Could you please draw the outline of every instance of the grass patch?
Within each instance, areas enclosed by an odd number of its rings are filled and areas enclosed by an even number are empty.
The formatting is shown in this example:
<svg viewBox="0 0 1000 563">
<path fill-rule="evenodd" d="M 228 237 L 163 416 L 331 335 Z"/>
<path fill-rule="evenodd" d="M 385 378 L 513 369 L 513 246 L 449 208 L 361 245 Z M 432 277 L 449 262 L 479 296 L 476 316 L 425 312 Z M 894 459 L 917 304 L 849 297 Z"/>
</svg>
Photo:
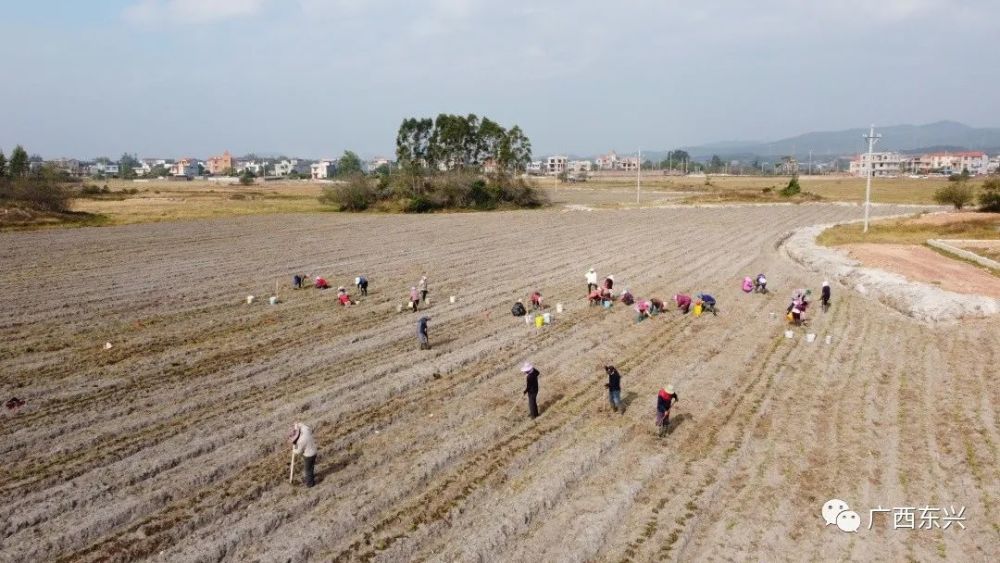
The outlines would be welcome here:
<svg viewBox="0 0 1000 563">
<path fill-rule="evenodd" d="M 836 246 L 859 243 L 903 244 L 924 245 L 928 239 L 984 239 L 995 240 L 1000 239 L 1000 215 L 993 217 L 987 217 L 964 221 L 959 221 L 942 224 L 916 223 L 911 219 L 903 219 L 872 222 L 866 235 L 861 224 L 840 225 L 826 230 L 816 239 L 819 244 L 827 246 Z"/>
</svg>

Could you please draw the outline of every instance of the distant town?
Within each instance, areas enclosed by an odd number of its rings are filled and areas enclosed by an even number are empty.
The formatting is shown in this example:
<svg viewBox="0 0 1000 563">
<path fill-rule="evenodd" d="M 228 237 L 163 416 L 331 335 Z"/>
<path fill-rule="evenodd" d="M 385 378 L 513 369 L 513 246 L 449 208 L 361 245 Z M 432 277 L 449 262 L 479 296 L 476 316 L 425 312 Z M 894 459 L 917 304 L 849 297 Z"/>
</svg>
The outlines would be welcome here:
<svg viewBox="0 0 1000 563">
<path fill-rule="evenodd" d="M 918 176 L 945 176 L 964 173 L 973 176 L 986 175 L 1000 171 L 1000 154 L 991 156 L 981 151 L 936 152 L 923 154 L 908 154 L 900 152 L 882 152 L 804 162 L 792 156 L 778 158 L 746 160 L 724 160 L 719 157 L 693 159 L 683 150 L 668 152 L 666 158 L 657 161 L 643 159 L 635 153 L 624 156 L 612 151 L 592 159 L 576 159 L 563 155 L 553 155 L 531 162 L 521 172 L 530 176 L 551 176 L 570 181 L 583 181 L 593 175 L 635 174 L 639 170 L 656 174 L 677 175 L 693 174 L 744 175 L 846 174 L 862 177 L 868 172 L 877 177 Z M 198 178 L 226 183 L 249 177 L 259 181 L 271 179 L 332 180 L 338 175 L 338 166 L 344 157 L 315 160 L 282 157 L 268 158 L 251 155 L 237 158 L 227 152 L 204 159 L 189 157 L 173 159 L 161 158 L 141 158 L 125 155 L 116 162 L 104 157 L 88 161 L 68 158 L 45 160 L 34 154 L 30 164 L 33 170 L 46 166 L 73 177 L 101 178 L 190 180 Z M 349 151 L 344 154 L 356 160 L 364 173 L 375 174 L 381 170 L 390 171 L 397 165 L 393 159 L 381 157 L 362 160 Z M 493 172 L 493 164 L 487 160 L 481 168 L 487 173 Z"/>
</svg>

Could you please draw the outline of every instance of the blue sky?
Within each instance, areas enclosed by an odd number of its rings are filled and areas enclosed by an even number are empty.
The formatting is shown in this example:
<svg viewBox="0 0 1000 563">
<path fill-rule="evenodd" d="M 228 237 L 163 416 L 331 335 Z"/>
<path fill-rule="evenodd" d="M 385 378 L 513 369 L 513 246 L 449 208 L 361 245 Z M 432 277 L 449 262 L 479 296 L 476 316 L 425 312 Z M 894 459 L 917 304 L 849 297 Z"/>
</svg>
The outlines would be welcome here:
<svg viewBox="0 0 1000 563">
<path fill-rule="evenodd" d="M 46 157 L 116 155 L 129 151 L 145 156 L 207 156 L 227 149 L 239 155 L 251 151 L 318 157 L 334 156 L 349 148 L 367 156 L 392 153 L 396 129 L 403 117 L 471 112 L 524 128 L 538 153 L 594 154 L 608 150 L 660 149 L 721 140 L 769 140 L 809 131 L 954 119 L 975 126 L 1000 126 L 1000 74 L 995 63 L 1000 47 L 1000 3 L 993 0 L 757 0 L 650 1 L 444 0 L 18 0 L 0 0 L 0 55 L 4 59 L 0 103 L 0 148 L 8 152 L 16 142 Z"/>
</svg>

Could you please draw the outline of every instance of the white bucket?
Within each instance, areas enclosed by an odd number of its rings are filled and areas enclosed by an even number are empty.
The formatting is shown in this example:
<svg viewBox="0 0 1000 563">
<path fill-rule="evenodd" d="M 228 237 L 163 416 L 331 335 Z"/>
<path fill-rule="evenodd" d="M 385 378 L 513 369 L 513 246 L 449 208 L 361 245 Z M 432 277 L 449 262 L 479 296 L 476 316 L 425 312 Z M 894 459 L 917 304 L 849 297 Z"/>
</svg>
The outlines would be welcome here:
<svg viewBox="0 0 1000 563">
<path fill-rule="evenodd" d="M 557 303 L 556 306 L 556 312 L 561 314 L 562 312 L 563 314 L 563 304 L 561 303 Z"/>
<path fill-rule="evenodd" d="M 532 325 L 534 321 L 534 315 L 532 314 L 527 314 L 529 315 L 525 315 L 525 321 L 528 326 Z"/>
<path fill-rule="evenodd" d="M 278 297 L 276 296 L 271 296 L 269 300 L 269 304 L 272 305 L 276 305 L 278 302 Z"/>
<path fill-rule="evenodd" d="M 398 303 L 396 309 L 398 313 L 401 313 L 403 309 L 403 305 Z"/>
<path fill-rule="evenodd" d="M 786 339 L 792 339 L 794 336 L 794 332 L 791 330 L 786 330 L 784 333 Z"/>
<path fill-rule="evenodd" d="M 816 338 L 816 334 L 812 333 L 807 333 L 806 336 L 806 341 L 810 343 L 814 342 Z"/>
<path fill-rule="evenodd" d="M 431 304 L 431 299 L 432 298 L 428 297 L 425 300 L 426 305 L 430 306 L 429 305 Z"/>
<path fill-rule="evenodd" d="M 456 304 L 456 296 L 450 296 L 450 303 L 454 304 L 455 302 Z"/>
<path fill-rule="evenodd" d="M 248 305 L 253 303 L 255 299 L 256 298 L 252 295 L 248 295 L 246 298 L 246 302 Z"/>
<path fill-rule="evenodd" d="M 549 313 L 544 313 L 543 316 L 543 320 L 544 324 L 551 324 L 551 314 Z"/>
<path fill-rule="evenodd" d="M 825 338 L 826 345 L 827 344 L 831 344 L 832 342 L 832 337 L 831 335 L 827 335 Z"/>
</svg>

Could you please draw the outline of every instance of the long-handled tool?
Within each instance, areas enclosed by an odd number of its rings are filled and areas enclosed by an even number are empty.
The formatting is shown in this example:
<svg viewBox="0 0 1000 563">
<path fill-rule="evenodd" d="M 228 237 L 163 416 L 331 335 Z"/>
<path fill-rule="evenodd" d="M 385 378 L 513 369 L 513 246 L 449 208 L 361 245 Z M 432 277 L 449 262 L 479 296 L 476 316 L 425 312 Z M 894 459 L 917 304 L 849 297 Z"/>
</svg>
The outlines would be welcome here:
<svg viewBox="0 0 1000 563">
<path fill-rule="evenodd" d="M 293 482 L 294 469 L 295 459 L 295 452 L 293 448 L 291 457 L 289 475 L 289 483 Z"/>
</svg>

